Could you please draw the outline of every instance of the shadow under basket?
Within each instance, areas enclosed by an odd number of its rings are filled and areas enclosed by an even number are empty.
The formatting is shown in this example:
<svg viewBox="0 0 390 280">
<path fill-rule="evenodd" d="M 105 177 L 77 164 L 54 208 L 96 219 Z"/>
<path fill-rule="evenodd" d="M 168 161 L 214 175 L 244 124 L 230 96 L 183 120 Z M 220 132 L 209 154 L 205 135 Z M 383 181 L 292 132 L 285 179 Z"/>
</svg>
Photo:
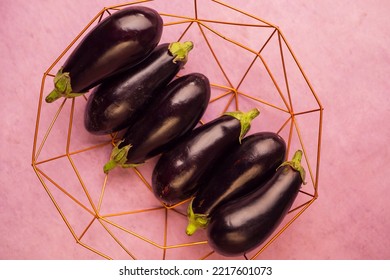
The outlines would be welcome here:
<svg viewBox="0 0 390 280">
<path fill-rule="evenodd" d="M 228 259 L 213 251 L 208 245 L 204 229 L 191 236 L 185 234 L 188 201 L 168 208 L 155 198 L 151 190 L 151 173 L 158 157 L 153 158 L 141 166 L 131 169 L 115 169 L 106 175 L 102 168 L 107 160 L 118 135 L 95 136 L 88 133 L 83 126 L 84 110 L 88 94 L 74 98 L 63 98 L 49 105 L 43 100 L 53 87 L 53 77 L 72 50 L 89 30 L 101 20 L 117 10 L 133 5 L 144 5 L 155 9 L 163 17 L 164 27 L 161 43 L 188 40 L 194 41 L 194 48 L 190 53 L 188 62 L 178 75 L 199 72 L 207 76 L 211 83 L 211 99 L 200 125 L 217 117 L 226 111 L 259 109 L 260 115 L 253 122 L 248 135 L 261 131 L 274 131 L 286 140 L 288 159 L 298 148 L 303 151 L 302 164 L 307 173 L 306 184 L 302 187 L 294 204 L 281 224 L 268 240 L 251 252 L 234 259 L 260 259 L 261 255 L 317 199 L 323 115 L 323 107 L 285 37 L 279 27 L 253 15 L 220 1 L 187 1 L 191 4 L 184 7 L 179 0 L 168 1 L 158 0 L 154 1 L 140 1 L 104 8 L 99 12 L 64 50 L 43 75 L 39 98 L 32 154 L 32 166 L 45 190 L 77 243 L 106 259 Z"/>
</svg>

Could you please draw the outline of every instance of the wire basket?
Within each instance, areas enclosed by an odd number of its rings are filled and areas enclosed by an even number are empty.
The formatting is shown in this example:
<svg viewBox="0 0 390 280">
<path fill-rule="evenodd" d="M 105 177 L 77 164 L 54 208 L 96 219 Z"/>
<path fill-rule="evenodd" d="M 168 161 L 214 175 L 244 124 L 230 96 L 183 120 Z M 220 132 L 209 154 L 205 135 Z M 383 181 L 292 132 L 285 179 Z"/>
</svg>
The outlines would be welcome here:
<svg viewBox="0 0 390 280">
<path fill-rule="evenodd" d="M 156 9 L 165 21 L 162 42 L 192 40 L 195 46 L 184 69 L 179 72 L 180 76 L 194 71 L 202 73 L 209 78 L 212 86 L 211 101 L 200 123 L 208 122 L 227 111 L 251 109 L 257 107 L 261 115 L 254 120 L 248 135 L 259 131 L 275 131 L 286 140 L 288 159 L 297 148 L 303 151 L 303 165 L 307 172 L 307 184 L 303 186 L 292 208 L 282 223 L 270 238 L 258 248 L 240 258 L 255 259 L 307 209 L 318 198 L 318 186 L 323 108 L 309 81 L 281 30 L 276 26 L 260 18 L 220 1 L 188 1 L 191 5 L 186 6 L 176 0 L 170 1 L 171 6 L 167 12 L 162 0 L 140 1 L 104 8 L 99 12 L 64 50 L 43 75 L 40 93 L 32 155 L 32 166 L 45 190 L 77 243 L 104 258 L 113 259 L 225 259 L 209 248 L 204 231 L 198 231 L 194 236 L 186 236 L 185 231 L 187 222 L 186 211 L 188 201 L 169 207 L 158 201 L 151 192 L 150 180 L 152 170 L 157 159 L 153 158 L 143 165 L 132 169 L 115 169 L 106 176 L 101 169 L 109 157 L 116 135 L 100 136 L 88 134 L 83 125 L 83 116 L 88 94 L 83 97 L 64 99 L 52 104 L 45 104 L 44 98 L 53 86 L 53 78 L 64 60 L 81 39 L 95 24 L 118 9 L 132 5 L 143 5 Z"/>
</svg>

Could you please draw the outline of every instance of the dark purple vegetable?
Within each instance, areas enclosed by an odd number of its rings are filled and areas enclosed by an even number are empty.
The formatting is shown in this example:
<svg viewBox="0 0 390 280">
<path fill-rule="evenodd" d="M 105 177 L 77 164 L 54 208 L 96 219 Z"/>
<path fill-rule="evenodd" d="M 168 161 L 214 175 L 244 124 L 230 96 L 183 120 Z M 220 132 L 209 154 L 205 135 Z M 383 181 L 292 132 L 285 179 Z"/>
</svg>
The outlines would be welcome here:
<svg viewBox="0 0 390 280">
<path fill-rule="evenodd" d="M 237 147 L 226 157 L 221 161 L 213 174 L 200 186 L 199 190 L 188 207 L 188 218 L 189 222 L 186 233 L 191 236 L 198 228 L 206 228 L 210 218 L 216 208 L 230 200 L 235 199 L 256 189 L 272 176 L 279 165 L 284 161 L 286 152 L 286 145 L 284 140 L 278 134 L 271 132 L 259 132 L 246 137 L 242 141 L 241 145 Z"/>
<path fill-rule="evenodd" d="M 133 167 L 143 163 L 146 160 L 164 151 L 171 146 L 173 142 L 195 127 L 204 113 L 208 104 L 210 97 L 210 84 L 208 78 L 202 74 L 198 73 L 193 73 L 176 79 L 160 92 L 155 92 L 154 97 L 158 96 L 143 114 L 144 115 L 128 128 L 122 139 L 112 152 L 110 161 L 104 167 L 105 174 L 116 166 L 127 167 Z"/>
<path fill-rule="evenodd" d="M 208 123 L 196 128 L 167 152 L 162 154 L 153 171 L 152 178 L 152 188 L 155 196 L 167 205 L 173 205 L 183 201 L 193 196 L 196 191 L 202 177 L 213 168 L 215 163 L 235 145 L 239 145 L 242 137 L 246 134 L 249 129 L 251 121 L 260 113 L 256 108 L 246 113 L 240 112 L 230 112 Z"/>
<path fill-rule="evenodd" d="M 171 44 L 162 44 L 156 47 L 150 56 L 147 57 L 144 61 L 133 68 L 112 77 L 106 80 L 94 89 L 88 99 L 85 112 L 84 124 L 86 129 L 93 134 L 106 134 L 118 131 L 125 128 L 131 124 L 137 116 L 142 114 L 154 97 L 154 93 L 159 91 L 169 83 L 186 63 L 188 53 L 193 47 L 192 42 L 176 42 Z"/>
<path fill-rule="evenodd" d="M 305 172 L 301 165 L 302 151 L 298 150 L 291 161 L 284 162 L 277 170 L 274 176 L 260 188 L 249 194 L 231 201 L 217 208 L 211 217 L 210 222 L 207 228 L 208 242 L 211 247 L 217 252 L 222 255 L 231 256 L 244 254 L 256 248 L 268 238 L 279 225 L 291 207 L 301 187 L 304 182 Z"/>
<path fill-rule="evenodd" d="M 83 94 L 106 78 L 137 64 L 147 57 L 157 45 L 161 38 L 163 26 L 163 22 L 161 16 L 154 10 L 150 8 L 139 6 L 133 6 L 121 9 L 103 20 L 90 31 L 70 55 L 57 74 L 54 79 L 54 84 L 55 88 L 46 98 L 46 102 L 50 103 L 61 97 L 75 97 Z"/>
</svg>

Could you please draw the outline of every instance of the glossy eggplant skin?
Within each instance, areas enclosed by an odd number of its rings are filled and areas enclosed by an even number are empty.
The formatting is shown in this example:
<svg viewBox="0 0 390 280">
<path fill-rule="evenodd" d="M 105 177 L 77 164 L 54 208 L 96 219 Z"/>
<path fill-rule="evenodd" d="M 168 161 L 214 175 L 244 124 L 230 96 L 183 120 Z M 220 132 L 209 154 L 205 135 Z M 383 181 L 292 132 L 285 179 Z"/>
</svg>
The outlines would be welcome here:
<svg viewBox="0 0 390 280">
<path fill-rule="evenodd" d="M 148 159 L 165 151 L 184 135 L 195 127 L 203 115 L 210 99 L 210 83 L 207 77 L 200 73 L 192 73 L 176 79 L 160 92 L 153 95 L 158 96 L 143 114 L 141 118 L 128 127 L 121 141 L 113 151 L 110 162 L 105 167 L 105 172 L 117 165 L 124 167 L 132 167 L 142 163 Z M 125 158 L 121 157 L 120 153 L 126 149 Z"/>
<path fill-rule="evenodd" d="M 217 208 L 211 217 L 210 222 L 207 228 L 208 243 L 215 251 L 222 255 L 231 256 L 242 255 L 254 249 L 264 242 L 269 237 L 282 221 L 285 216 L 291 207 L 300 189 L 304 179 L 300 172 L 288 165 L 283 165 L 276 171 L 275 175 L 260 188 L 249 194 L 231 201 Z"/>
<path fill-rule="evenodd" d="M 167 152 L 162 154 L 154 168 L 152 175 L 152 189 L 156 197 L 161 201 L 167 205 L 173 205 L 183 201 L 194 195 L 203 176 L 212 170 L 213 167 L 221 157 L 230 151 L 235 145 L 239 145 L 242 125 L 238 119 L 230 115 L 224 115 L 196 128 L 179 142 L 172 149 Z"/>
<path fill-rule="evenodd" d="M 88 99 L 85 111 L 84 120 L 85 129 L 93 134 L 107 134 L 119 131 L 125 128 L 135 120 L 150 103 L 153 98 L 154 93 L 159 91 L 168 84 L 185 64 L 186 60 L 173 62 L 175 58 L 169 50 L 170 44 L 159 44 L 149 57 L 135 67 L 106 80 L 94 89 Z"/>
<path fill-rule="evenodd" d="M 216 169 L 199 189 L 189 206 L 189 226 L 186 233 L 190 236 L 197 227 L 207 227 L 207 223 L 216 208 L 228 201 L 239 197 L 253 191 L 269 179 L 275 172 L 277 168 L 285 160 L 286 152 L 286 144 L 283 138 L 277 134 L 272 132 L 259 132 L 248 136 L 243 139 L 241 145 L 236 147 L 227 157 L 226 156 Z"/>
<path fill-rule="evenodd" d="M 84 93 L 108 77 L 118 73 L 139 63 L 147 57 L 159 43 L 162 35 L 163 25 L 163 21 L 158 12 L 150 8 L 141 6 L 133 6 L 119 10 L 103 20 L 90 31 L 77 46 L 67 59 L 57 74 L 57 78 L 63 74 L 67 73 L 70 83 L 66 88 L 71 89 L 71 93 Z M 54 102 L 49 97 L 46 102 Z"/>
</svg>

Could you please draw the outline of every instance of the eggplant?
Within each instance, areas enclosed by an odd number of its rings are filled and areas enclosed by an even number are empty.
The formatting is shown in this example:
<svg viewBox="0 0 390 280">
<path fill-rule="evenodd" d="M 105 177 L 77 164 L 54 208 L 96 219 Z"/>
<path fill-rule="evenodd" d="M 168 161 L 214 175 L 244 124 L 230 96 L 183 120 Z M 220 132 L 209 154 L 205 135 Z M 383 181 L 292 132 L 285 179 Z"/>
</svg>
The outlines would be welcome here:
<svg viewBox="0 0 390 280">
<path fill-rule="evenodd" d="M 122 71 L 139 63 L 147 57 L 159 43 L 162 35 L 163 25 L 163 21 L 158 12 L 150 8 L 141 6 L 132 6 L 130 7 L 121 9 L 103 20 L 90 31 L 77 46 L 64 63 L 57 73 L 54 79 L 54 90 L 45 98 L 46 102 L 51 103 L 61 97 L 69 98 L 78 96 L 83 94 L 106 78 Z"/>
<path fill-rule="evenodd" d="M 207 230 L 208 243 L 217 253 L 227 256 L 234 256 L 244 254 L 256 248 L 266 240 L 280 224 L 288 212 L 296 198 L 301 187 L 305 182 L 305 171 L 301 164 L 302 151 L 298 149 L 295 153 L 291 161 L 287 161 L 281 164 L 274 175 L 261 187 L 254 191 L 246 195 L 226 203 L 217 208 L 211 217 Z"/>
<path fill-rule="evenodd" d="M 194 129 L 180 141 L 171 149 L 161 155 L 153 170 L 152 177 L 152 189 L 154 194 L 159 200 L 167 205 L 173 205 L 178 203 L 184 201 L 194 195 L 203 176 L 212 170 L 219 159 L 226 154 L 236 145 L 238 145 L 249 129 L 251 121 L 260 114 L 256 108 L 245 113 L 239 111 L 235 112 L 229 112 L 205 124 Z"/>
<path fill-rule="evenodd" d="M 210 97 L 210 83 L 207 77 L 200 73 L 192 73 L 176 79 L 160 92 L 153 95 L 158 96 L 143 114 L 141 118 L 128 127 L 121 141 L 113 149 L 111 155 L 110 160 L 104 167 L 104 172 L 107 173 L 117 166 L 126 167 L 134 167 L 144 162 L 148 159 L 161 153 L 170 147 L 178 139 L 193 129 L 200 120 L 206 110 Z"/>
<path fill-rule="evenodd" d="M 206 228 L 209 221 L 215 209 L 226 202 L 244 195 L 254 190 L 270 178 L 274 174 L 276 169 L 285 160 L 286 150 L 286 144 L 283 138 L 277 134 L 272 132 L 260 132 L 244 137 L 241 145 L 237 147 L 225 158 L 218 164 L 218 167 L 215 171 L 200 188 L 188 207 L 188 219 L 189 223 L 186 230 L 187 235 L 191 235 L 199 228 Z"/>
<path fill-rule="evenodd" d="M 162 89 L 172 80 L 182 67 L 186 64 L 189 51 L 193 48 L 192 42 L 183 42 L 167 43 L 161 44 L 155 48 L 151 55 L 146 58 L 143 62 L 132 68 L 124 72 L 109 78 L 93 89 L 88 99 L 84 115 L 84 123 L 86 130 L 93 134 L 107 134 L 119 131 L 130 125 L 148 106 L 154 97 L 154 93 Z"/>
</svg>

